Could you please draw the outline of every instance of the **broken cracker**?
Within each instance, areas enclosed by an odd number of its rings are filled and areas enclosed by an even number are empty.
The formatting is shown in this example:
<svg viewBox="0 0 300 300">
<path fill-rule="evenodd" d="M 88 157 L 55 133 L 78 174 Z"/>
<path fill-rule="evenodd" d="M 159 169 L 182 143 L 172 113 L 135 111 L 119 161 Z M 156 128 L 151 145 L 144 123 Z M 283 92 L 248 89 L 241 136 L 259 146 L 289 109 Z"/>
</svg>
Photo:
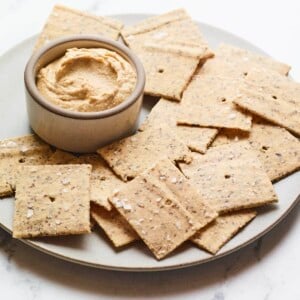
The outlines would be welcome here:
<svg viewBox="0 0 300 300">
<path fill-rule="evenodd" d="M 140 238 L 120 213 L 115 209 L 108 211 L 104 208 L 97 205 L 92 205 L 91 210 L 91 216 L 96 222 L 103 230 L 106 234 L 115 247 L 121 247 L 126 245 Z"/>
<path fill-rule="evenodd" d="M 41 34 L 39 36 L 35 46 L 35 50 L 39 49 L 42 46 L 52 40 L 63 37 L 76 34 L 88 34 L 103 35 L 112 39 L 117 40 L 119 36 L 121 28 L 123 27 L 122 23 L 117 20 L 111 18 L 105 17 L 101 17 L 67 7 L 60 5 L 55 5 L 50 15 L 49 16 Z"/>
<path fill-rule="evenodd" d="M 191 239 L 191 241 L 201 248 L 213 254 L 215 254 L 234 236 L 253 219 L 257 215 L 256 211 L 252 210 L 247 210 L 245 211 L 240 211 L 228 213 L 220 216 L 213 222 L 209 224 L 194 235 Z"/>
<path fill-rule="evenodd" d="M 125 27 L 122 31 L 122 35 L 126 43 L 140 58 L 145 68 L 147 80 L 146 79 L 145 93 L 155 96 L 159 96 L 180 101 L 181 96 L 200 60 L 209 57 L 213 55 L 206 42 L 202 36 L 198 26 L 183 9 L 178 9 L 165 14 L 149 18 L 135 25 Z"/>
<path fill-rule="evenodd" d="M 269 177 L 272 181 L 276 181 L 300 169 L 300 141 L 285 129 L 275 125 L 271 124 L 266 121 L 256 119 L 253 123 L 252 129 L 249 134 L 239 131 L 225 129 L 221 131 L 213 143 L 213 146 L 235 142 L 235 141 L 248 140 L 252 147 L 257 150 L 257 155 Z"/>
<path fill-rule="evenodd" d="M 119 176 L 125 181 L 127 181 L 135 177 L 153 165 L 159 160 L 164 158 L 168 158 L 173 161 L 183 161 L 189 163 L 191 160 L 191 155 L 189 150 L 176 136 L 172 134 L 170 128 L 165 124 L 160 124 L 160 126 L 153 126 L 145 131 L 136 133 L 135 135 L 128 137 L 99 149 L 97 151 L 114 171 Z"/>
<path fill-rule="evenodd" d="M 248 142 L 239 142 L 210 148 L 204 155 L 194 153 L 192 163 L 188 165 L 180 164 L 180 168 L 200 192 L 201 198 L 206 200 L 209 205 L 220 213 L 260 206 L 277 202 L 278 200 L 271 182 L 262 165 L 256 155 L 255 151 Z"/>
<path fill-rule="evenodd" d="M 300 134 L 300 83 L 294 82 L 289 78 L 281 76 L 274 72 L 259 70 L 261 69 L 251 69 L 245 78 L 245 82 L 244 86 L 241 90 L 242 94 L 237 96 L 238 97 L 232 101 L 240 107 L 251 112 L 252 113 L 270 121 L 285 128 L 299 136 Z"/>
<path fill-rule="evenodd" d="M 127 184 L 120 191 L 110 198 L 111 202 L 124 217 L 143 240 L 156 257 L 157 259 L 161 259 L 170 253 L 198 230 L 210 222 L 217 216 L 216 212 L 203 203 L 201 198 L 197 192 L 188 182 L 175 166 L 168 160 L 158 162 L 153 168 L 146 171 Z"/>
<path fill-rule="evenodd" d="M 219 130 L 213 128 L 209 128 L 188 126 L 181 126 L 176 124 L 177 116 L 179 109 L 180 111 L 181 104 L 176 102 L 167 100 L 162 98 L 158 102 L 152 109 L 145 122 L 141 126 L 138 130 L 145 131 L 149 126 L 158 125 L 166 122 L 174 134 L 185 144 L 192 150 L 202 153 L 205 153 L 208 147 L 216 136 Z"/>
<path fill-rule="evenodd" d="M 13 237 L 18 238 L 27 238 L 43 236 L 51 236 L 90 233 L 90 204 L 89 193 L 91 165 L 47 165 L 37 166 L 24 166 L 20 167 L 16 188 L 16 195 L 15 210 L 13 222 Z"/>
<path fill-rule="evenodd" d="M 196 73 L 193 77 L 193 79 L 185 91 L 182 100 L 180 109 L 177 116 L 177 123 L 183 125 L 191 125 L 208 127 L 227 128 L 233 128 L 247 131 L 251 131 L 251 116 L 239 110 L 233 102 L 240 93 L 239 87 L 243 85 L 240 80 L 232 78 L 228 78 L 217 76 L 207 76 L 202 78 Z"/>
<path fill-rule="evenodd" d="M 35 135 L 28 135 L 26 136 L 18 137 L 4 140 L 0 141 L 0 197 L 11 196 L 14 192 L 18 166 L 25 164 L 45 164 L 52 152 L 50 147 Z"/>
</svg>

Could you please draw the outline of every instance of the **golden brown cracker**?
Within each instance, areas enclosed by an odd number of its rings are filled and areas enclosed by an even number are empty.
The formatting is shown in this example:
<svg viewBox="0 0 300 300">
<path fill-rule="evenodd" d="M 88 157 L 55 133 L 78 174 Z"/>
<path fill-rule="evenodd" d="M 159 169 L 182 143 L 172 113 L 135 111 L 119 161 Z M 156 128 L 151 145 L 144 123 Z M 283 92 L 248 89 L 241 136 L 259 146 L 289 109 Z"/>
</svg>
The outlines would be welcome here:
<svg viewBox="0 0 300 300">
<path fill-rule="evenodd" d="M 17 170 L 18 166 L 25 164 L 45 164 L 52 152 L 49 146 L 42 141 L 35 135 L 28 135 L 26 136 L 18 137 L 4 140 L 0 141 L 0 197 L 10 196 L 13 195 L 15 188 L 15 183 L 17 175 Z"/>
<path fill-rule="evenodd" d="M 152 109 L 145 122 L 141 125 L 140 130 L 146 130 L 149 126 L 158 125 L 162 123 L 167 123 L 170 128 L 175 135 L 185 144 L 192 150 L 201 153 L 205 153 L 208 147 L 216 136 L 219 130 L 213 128 L 209 128 L 188 126 L 183 126 L 177 125 L 177 114 L 180 109 L 181 104 L 176 102 L 167 100 L 162 98 Z"/>
<path fill-rule="evenodd" d="M 250 131 L 251 127 L 251 116 L 246 114 L 237 108 L 233 102 L 240 93 L 239 89 L 242 84 L 241 80 L 216 76 L 207 76 L 203 78 L 196 74 L 192 81 L 184 92 L 180 109 L 177 116 L 177 124 L 179 124 L 223 128 L 233 128 L 246 131 Z"/>
<path fill-rule="evenodd" d="M 181 96 L 200 60 L 212 56 L 212 53 L 197 26 L 183 9 L 181 9 L 147 19 L 136 25 L 125 27 L 122 31 L 122 35 L 126 43 L 140 58 L 144 66 L 146 73 L 146 80 L 145 93 L 155 96 L 159 96 L 180 101 Z"/>
<path fill-rule="evenodd" d="M 133 242 L 139 238 L 139 237 L 122 215 L 121 216 L 115 208 L 110 211 L 108 211 L 104 208 L 97 205 L 92 205 L 91 210 L 91 216 L 96 222 L 103 230 L 115 247 L 121 247 Z"/>
<path fill-rule="evenodd" d="M 233 237 L 256 216 L 256 211 L 252 210 L 248 210 L 244 211 L 240 211 L 228 213 L 220 216 L 213 222 L 209 224 L 194 235 L 191 239 L 191 241 L 201 248 L 213 254 L 215 254 Z"/>
<path fill-rule="evenodd" d="M 117 193 L 110 199 L 112 203 L 116 208 L 125 218 L 143 240 L 156 257 L 158 259 L 165 257 L 187 239 L 196 231 L 206 225 L 216 217 L 216 213 L 203 203 L 196 190 L 192 188 L 186 179 L 170 161 L 165 160 L 160 162 L 151 169 L 146 171 L 127 184 Z"/>
<path fill-rule="evenodd" d="M 37 166 L 22 166 L 19 171 L 16 190 L 16 197 L 15 210 L 13 224 L 13 237 L 18 238 L 28 238 L 42 236 L 51 236 L 90 233 L 90 207 L 89 190 L 91 169 L 91 165 L 47 165 Z"/>
<path fill-rule="evenodd" d="M 272 181 L 276 181 L 286 176 L 295 171 L 300 169 L 300 141 L 285 129 L 262 120 L 254 120 L 251 132 L 247 135 L 240 131 L 227 130 L 222 130 L 213 143 L 213 146 L 230 143 L 240 140 L 248 140 L 252 147 L 257 151 L 257 155 L 269 177 Z"/>
<path fill-rule="evenodd" d="M 60 5 L 55 5 L 50 15 L 49 16 L 41 34 L 39 36 L 35 46 L 35 50 L 52 40 L 63 37 L 76 34 L 90 34 L 101 35 L 117 40 L 119 36 L 121 28 L 123 27 L 122 23 L 114 19 L 106 17 L 101 17 Z"/>
<path fill-rule="evenodd" d="M 154 164 L 159 160 L 164 158 L 168 158 L 173 161 L 181 161 L 190 162 L 191 158 L 190 150 L 174 135 L 171 132 L 170 128 L 165 124 L 160 124 L 160 126 L 153 126 L 147 130 L 113 143 L 100 149 L 97 151 L 114 171 L 119 176 L 125 181 L 127 181 L 135 177 Z"/>
<path fill-rule="evenodd" d="M 255 207 L 276 202 L 278 200 L 271 182 L 263 167 L 257 157 L 255 152 L 248 142 L 239 142 L 210 148 L 205 155 L 194 154 L 192 163 L 188 165 L 182 164 L 180 166 L 183 172 L 195 186 L 201 194 L 201 198 L 206 200 L 209 205 L 221 213 L 241 209 Z"/>
<path fill-rule="evenodd" d="M 239 95 L 232 101 L 240 107 L 249 111 L 254 114 L 259 116 L 287 129 L 295 134 L 300 135 L 300 84 L 293 81 L 289 78 L 281 76 L 274 72 L 259 70 L 261 69 L 251 69 L 245 78 L 245 82 L 244 86 L 241 90 L 241 95 Z"/>
</svg>

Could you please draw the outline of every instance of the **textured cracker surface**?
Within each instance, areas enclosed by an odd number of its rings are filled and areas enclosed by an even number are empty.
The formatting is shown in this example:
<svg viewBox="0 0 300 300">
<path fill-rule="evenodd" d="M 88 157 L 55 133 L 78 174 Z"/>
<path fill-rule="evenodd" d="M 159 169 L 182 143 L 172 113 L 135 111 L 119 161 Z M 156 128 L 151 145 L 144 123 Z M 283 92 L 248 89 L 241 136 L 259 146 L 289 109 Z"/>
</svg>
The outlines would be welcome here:
<svg viewBox="0 0 300 300">
<path fill-rule="evenodd" d="M 109 211 L 97 205 L 92 205 L 91 210 L 91 216 L 96 222 L 103 230 L 106 234 L 115 247 L 121 247 L 126 245 L 140 238 L 138 236 L 129 224 L 124 218 L 117 210 L 113 209 Z"/>
<path fill-rule="evenodd" d="M 50 147 L 42 141 L 35 135 L 30 135 L 26 136 L 18 137 L 0 141 L 0 197 L 11 196 L 14 192 L 18 166 L 26 164 L 31 164 L 29 165 L 38 164 L 42 164 L 46 162 L 51 154 L 52 153 Z"/>
<path fill-rule="evenodd" d="M 293 81 L 289 78 L 281 76 L 274 72 L 252 69 L 245 78 L 245 86 L 242 90 L 242 96 L 237 97 L 237 99 L 233 100 L 237 105 L 259 116 L 285 128 L 298 135 L 300 135 L 300 83 Z"/>
<path fill-rule="evenodd" d="M 205 153 L 208 147 L 216 136 L 218 132 L 218 129 L 200 127 L 186 126 L 177 125 L 177 114 L 180 109 L 181 104 L 174 101 L 170 101 L 162 98 L 152 109 L 145 122 L 141 125 L 140 130 L 146 130 L 150 126 L 156 126 L 162 123 L 167 123 L 170 128 L 175 135 L 185 144 L 192 150 L 202 153 Z"/>
<path fill-rule="evenodd" d="M 277 61 L 269 57 L 257 54 L 248 50 L 225 44 L 222 44 L 216 49 L 214 58 L 207 60 L 200 72 L 201 76 L 212 75 L 219 75 L 221 74 L 229 78 L 239 77 L 242 78 L 248 73 L 249 69 L 252 69 L 253 67 L 262 68 L 276 72 L 281 75 L 287 75 L 291 67 L 283 63 Z"/>
<path fill-rule="evenodd" d="M 203 38 L 197 25 L 183 9 L 174 10 L 174 11 L 147 19 L 136 25 L 125 27 L 122 31 L 122 35 L 126 43 L 140 58 L 144 66 L 146 73 L 146 82 L 145 93 L 151 95 L 164 97 L 180 101 L 182 93 L 188 83 L 200 60 L 212 56 L 212 53 L 208 46 L 207 42 Z"/>
<path fill-rule="evenodd" d="M 97 151 L 114 171 L 118 175 L 125 181 L 127 181 L 135 177 L 154 164 L 159 160 L 164 158 L 168 158 L 173 161 L 180 161 L 191 162 L 191 154 L 189 150 L 176 136 L 172 134 L 170 129 L 166 124 L 162 124 L 159 126 L 154 126 L 143 132 L 139 132 L 132 136 L 113 143 L 100 149 Z"/>
<path fill-rule="evenodd" d="M 153 253 L 157 259 L 162 259 L 195 233 L 196 231 L 204 226 L 217 216 L 214 212 L 202 202 L 197 191 L 190 186 L 187 181 L 170 161 L 164 161 L 159 163 L 151 169 L 146 171 L 142 174 L 130 182 L 110 199 L 113 204 L 116 208 L 125 218 L 130 224 Z M 170 189 L 172 184 L 172 193 Z"/>
<path fill-rule="evenodd" d="M 254 150 L 247 141 L 234 143 L 210 148 L 205 155 L 194 154 L 192 163 L 188 165 L 179 164 L 183 172 L 195 186 L 201 194 L 201 198 L 206 200 L 209 205 L 220 212 L 225 212 L 264 205 L 276 202 L 278 201 L 271 182 L 261 163 L 258 159 Z"/>
<path fill-rule="evenodd" d="M 49 159 L 47 162 L 47 164 L 67 164 L 71 162 L 76 159 L 76 156 L 68 152 L 60 150 L 57 149 L 49 158 Z"/>
<path fill-rule="evenodd" d="M 240 211 L 234 212 L 219 216 L 215 221 L 204 228 L 194 235 L 191 239 L 191 241 L 201 248 L 204 249 L 213 254 L 215 254 L 240 230 L 245 226 L 256 216 L 256 212 L 253 210 L 249 210 L 245 211 Z"/>
<path fill-rule="evenodd" d="M 107 198 L 116 190 L 120 189 L 125 183 L 115 175 L 104 160 L 97 154 L 87 154 L 85 155 L 81 155 L 77 160 L 78 163 L 88 164 L 92 165 L 92 169 L 90 187 L 90 195 L 91 201 L 103 207 L 107 210 L 111 210 L 112 207 Z"/>
<path fill-rule="evenodd" d="M 90 207 L 89 190 L 91 169 L 91 165 L 47 165 L 45 166 L 22 166 L 19 171 L 19 175 L 16 187 L 16 195 L 15 210 L 13 224 L 13 237 L 18 238 L 26 238 L 44 236 L 51 236 L 90 233 Z"/>
<path fill-rule="evenodd" d="M 209 76 L 201 77 L 197 73 L 183 94 L 182 103 L 177 118 L 177 123 L 181 124 L 203 126 L 211 127 L 240 129 L 246 131 L 250 131 L 251 127 L 251 117 L 240 110 L 237 107 L 232 101 L 235 100 L 240 93 L 240 89 L 241 84 L 240 80 L 232 78 L 216 76 Z"/>
<path fill-rule="evenodd" d="M 96 34 L 111 38 L 112 39 L 117 40 L 121 29 L 123 26 L 121 22 L 107 17 L 103 17 L 97 16 L 60 5 L 55 5 L 51 13 L 48 18 L 46 23 L 40 35 L 39 36 L 35 46 L 35 50 L 36 50 L 48 42 L 54 39 L 64 37 L 69 35 L 78 34 Z"/>
<path fill-rule="evenodd" d="M 248 140 L 252 147 L 257 150 L 257 155 L 269 177 L 273 181 L 279 180 L 293 172 L 300 169 L 300 141 L 285 129 L 261 120 L 254 120 L 251 132 L 248 135 L 240 131 L 224 129 L 219 134 L 213 143 L 213 146 L 230 143 L 240 140 Z"/>
</svg>

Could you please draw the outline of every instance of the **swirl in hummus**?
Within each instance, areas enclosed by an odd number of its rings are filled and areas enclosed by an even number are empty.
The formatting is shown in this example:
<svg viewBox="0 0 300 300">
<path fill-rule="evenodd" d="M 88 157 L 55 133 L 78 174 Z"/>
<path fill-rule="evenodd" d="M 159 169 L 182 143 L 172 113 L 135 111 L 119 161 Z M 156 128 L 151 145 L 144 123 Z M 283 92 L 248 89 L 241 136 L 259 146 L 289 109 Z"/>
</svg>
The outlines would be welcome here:
<svg viewBox="0 0 300 300">
<path fill-rule="evenodd" d="M 134 89 L 136 84 L 136 73 L 132 66 L 121 56 L 117 53 L 103 48 L 71 48 L 66 51 L 65 55 L 49 64 L 38 72 L 37 79 L 37 87 L 40 92 L 48 101 L 65 109 L 81 112 L 95 112 L 109 109 L 119 104 L 128 98 Z"/>
</svg>

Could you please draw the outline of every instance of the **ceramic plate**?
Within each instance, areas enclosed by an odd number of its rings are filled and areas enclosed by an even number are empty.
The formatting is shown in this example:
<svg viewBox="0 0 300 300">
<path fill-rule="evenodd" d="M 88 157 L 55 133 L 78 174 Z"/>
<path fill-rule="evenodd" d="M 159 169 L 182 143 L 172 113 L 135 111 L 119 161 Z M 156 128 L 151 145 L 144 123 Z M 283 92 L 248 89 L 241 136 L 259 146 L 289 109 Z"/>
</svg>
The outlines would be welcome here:
<svg viewBox="0 0 300 300">
<path fill-rule="evenodd" d="M 261 212 L 255 220 L 227 244 L 221 250 L 217 255 L 213 256 L 197 248 L 192 243 L 186 243 L 171 255 L 161 261 L 156 260 L 142 242 L 138 242 L 118 251 L 113 248 L 102 232 L 96 228 L 92 234 L 80 236 L 54 237 L 32 240 L 22 240 L 26 244 L 56 257 L 77 263 L 98 268 L 131 271 L 154 271 L 180 268 L 208 262 L 224 256 L 243 247 L 259 238 L 270 230 L 287 215 L 290 210 L 296 205 L 299 199 L 300 187 L 300 172 L 291 175 L 275 184 L 275 188 L 280 201 L 276 207 L 268 208 Z M 30 129 L 26 113 L 23 80 L 23 73 L 26 62 L 30 57 L 36 36 L 34 36 L 17 45 L 0 58 L 0 139 L 23 135 L 29 133 Z M 260 53 L 264 53 L 254 46 L 240 38 L 221 30 L 205 24 L 199 23 L 200 28 L 212 47 L 216 47 L 220 42 L 224 42 L 248 49 Z M 14 198 L 0 199 L 0 225 L 11 234 L 14 204 Z M 146 15 L 120 15 L 115 17 L 127 24 L 132 24 L 149 16 Z M 141 119 L 146 116 L 155 102 L 151 100 L 144 104 Z"/>
</svg>

